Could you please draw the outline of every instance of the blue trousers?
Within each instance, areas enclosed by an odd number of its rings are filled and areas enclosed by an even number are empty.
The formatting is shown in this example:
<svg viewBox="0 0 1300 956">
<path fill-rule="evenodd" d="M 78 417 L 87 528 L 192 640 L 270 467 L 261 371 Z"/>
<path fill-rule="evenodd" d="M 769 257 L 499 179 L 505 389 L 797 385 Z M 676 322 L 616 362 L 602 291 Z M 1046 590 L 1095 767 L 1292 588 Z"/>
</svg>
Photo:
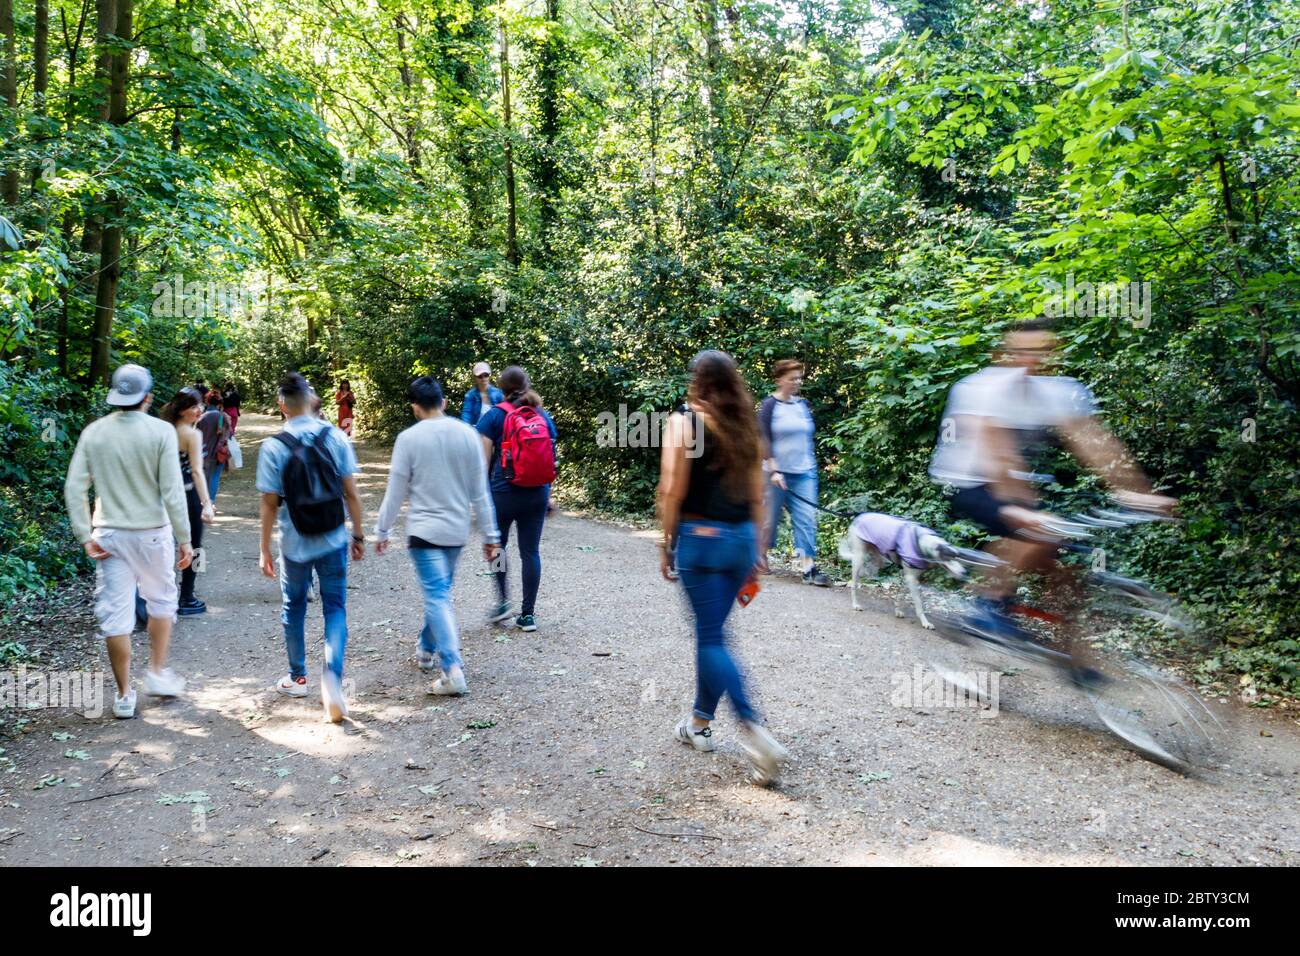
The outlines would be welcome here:
<svg viewBox="0 0 1300 956">
<path fill-rule="evenodd" d="M 455 569 L 462 547 L 409 548 L 409 554 L 423 591 L 425 622 L 420 635 L 419 647 L 422 651 L 438 654 L 443 672 L 448 672 L 453 666 L 462 666 L 458 628 L 453 611 L 451 593 Z"/>
<path fill-rule="evenodd" d="M 732 523 L 709 521 L 685 521 L 679 527 L 676 563 L 680 577 L 695 616 L 697 651 L 697 684 L 694 715 L 703 720 L 713 720 L 721 696 L 728 695 L 739 718 L 744 721 L 757 721 L 757 716 L 750 703 L 743 674 L 727 643 L 724 625 L 740 591 L 757 561 L 757 534 L 752 522 Z"/>
<path fill-rule="evenodd" d="M 348 561 L 347 545 L 335 551 L 307 562 L 300 563 L 281 557 L 282 621 L 290 672 L 294 678 L 306 676 L 305 625 L 307 598 L 313 568 L 318 579 L 324 623 L 325 665 L 337 678 L 342 679 L 344 656 L 348 636 L 346 617 L 346 585 Z"/>
<path fill-rule="evenodd" d="M 800 557 L 815 558 L 817 547 L 817 515 L 813 506 L 792 496 L 775 484 L 768 483 L 769 533 L 766 547 L 770 550 L 775 544 L 777 531 L 783 510 L 789 510 L 792 526 L 795 550 Z M 808 502 L 818 502 L 818 477 L 816 471 L 799 474 L 785 473 L 784 477 L 789 491 Z"/>
</svg>

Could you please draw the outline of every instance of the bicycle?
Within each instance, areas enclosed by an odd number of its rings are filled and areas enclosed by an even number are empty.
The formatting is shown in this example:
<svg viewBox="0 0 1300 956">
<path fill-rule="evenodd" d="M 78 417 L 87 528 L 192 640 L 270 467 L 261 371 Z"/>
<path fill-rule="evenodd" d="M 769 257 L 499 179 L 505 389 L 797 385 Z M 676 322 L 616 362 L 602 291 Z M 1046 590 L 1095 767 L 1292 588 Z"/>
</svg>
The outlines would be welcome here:
<svg viewBox="0 0 1300 956">
<path fill-rule="evenodd" d="M 1016 636 L 1000 636 L 978 625 L 972 600 L 962 613 L 938 611 L 929 614 L 939 634 L 966 651 L 991 649 L 1036 668 L 1065 677 L 1082 691 L 1107 729 L 1145 757 L 1182 774 L 1209 763 L 1217 752 L 1222 725 L 1201 699 L 1178 680 L 1132 654 L 1126 657 L 1084 654 L 1082 638 L 1065 650 L 1048 646 L 1026 627 Z M 1164 627 L 1187 631 L 1192 627 L 1175 598 L 1136 579 L 1095 568 L 1082 572 L 1078 594 L 1095 591 L 1106 611 L 1153 619 Z M 1094 548 L 1082 542 L 1101 531 L 1176 520 L 1165 516 L 1128 509 L 1098 510 L 1065 518 L 1047 515 L 1041 526 L 1046 539 L 1057 542 L 1062 552 L 1091 555 Z M 1007 609 L 1011 615 L 1054 627 L 1083 612 L 1085 601 L 1058 612 L 1025 602 L 1012 602 Z M 1003 561 L 985 552 L 949 546 L 950 557 L 977 573 L 1003 565 Z M 980 692 L 961 671 L 938 661 L 931 661 L 937 673 L 949 683 L 973 695 Z"/>
</svg>

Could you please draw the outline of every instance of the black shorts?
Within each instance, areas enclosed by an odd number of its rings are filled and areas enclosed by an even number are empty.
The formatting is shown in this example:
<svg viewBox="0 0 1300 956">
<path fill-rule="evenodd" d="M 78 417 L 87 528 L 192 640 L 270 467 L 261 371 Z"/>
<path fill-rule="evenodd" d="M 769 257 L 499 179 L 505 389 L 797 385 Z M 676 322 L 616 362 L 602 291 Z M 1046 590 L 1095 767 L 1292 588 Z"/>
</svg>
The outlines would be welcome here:
<svg viewBox="0 0 1300 956">
<path fill-rule="evenodd" d="M 1004 522 L 999 514 L 1000 508 L 1007 504 L 994 497 L 987 484 L 964 488 L 956 488 L 950 498 L 951 509 L 954 514 L 971 521 L 992 534 L 1001 537 L 1013 537 L 1017 531 Z"/>
</svg>

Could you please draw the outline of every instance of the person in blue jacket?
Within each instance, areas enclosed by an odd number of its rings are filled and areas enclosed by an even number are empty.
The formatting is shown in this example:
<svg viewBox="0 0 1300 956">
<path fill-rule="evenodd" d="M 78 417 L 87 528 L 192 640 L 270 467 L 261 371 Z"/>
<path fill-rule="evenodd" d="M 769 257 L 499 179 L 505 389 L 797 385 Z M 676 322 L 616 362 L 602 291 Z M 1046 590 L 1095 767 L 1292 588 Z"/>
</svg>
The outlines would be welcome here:
<svg viewBox="0 0 1300 956">
<path fill-rule="evenodd" d="M 504 400 L 504 395 L 500 389 L 491 384 L 491 368 L 487 362 L 480 362 L 474 365 L 475 386 L 465 394 L 460 419 L 476 428 L 480 418 L 489 410 Z"/>
</svg>

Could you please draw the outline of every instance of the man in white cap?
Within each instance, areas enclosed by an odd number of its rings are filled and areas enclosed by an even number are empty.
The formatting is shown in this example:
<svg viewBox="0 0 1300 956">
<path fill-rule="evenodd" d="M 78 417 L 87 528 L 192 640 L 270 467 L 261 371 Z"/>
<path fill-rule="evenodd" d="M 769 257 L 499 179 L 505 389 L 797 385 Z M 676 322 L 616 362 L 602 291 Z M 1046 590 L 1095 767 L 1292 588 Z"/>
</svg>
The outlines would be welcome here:
<svg viewBox="0 0 1300 956">
<path fill-rule="evenodd" d="M 151 650 L 144 686 L 150 696 L 173 697 L 181 695 L 186 682 L 165 665 L 177 605 L 177 588 L 173 565 L 176 539 L 181 554 L 174 567 L 184 570 L 191 563 L 193 552 L 175 428 L 146 413 L 152 400 L 150 373 L 140 365 L 126 364 L 115 371 L 107 401 L 115 411 L 85 427 L 79 439 L 65 481 L 65 499 L 73 531 L 96 567 L 95 616 L 106 643 L 117 687 L 113 710 L 116 718 L 134 717 L 137 697 L 130 680 L 130 636 L 135 615 L 136 589 L 146 603 Z M 88 491 L 93 482 L 96 496 L 93 518 L 89 508 Z"/>
<path fill-rule="evenodd" d="M 477 426 L 479 418 L 498 403 L 504 401 L 504 395 L 500 389 L 491 384 L 491 368 L 487 362 L 478 362 L 472 367 L 476 386 L 465 394 L 461 414 L 461 420 L 473 426 Z"/>
</svg>

